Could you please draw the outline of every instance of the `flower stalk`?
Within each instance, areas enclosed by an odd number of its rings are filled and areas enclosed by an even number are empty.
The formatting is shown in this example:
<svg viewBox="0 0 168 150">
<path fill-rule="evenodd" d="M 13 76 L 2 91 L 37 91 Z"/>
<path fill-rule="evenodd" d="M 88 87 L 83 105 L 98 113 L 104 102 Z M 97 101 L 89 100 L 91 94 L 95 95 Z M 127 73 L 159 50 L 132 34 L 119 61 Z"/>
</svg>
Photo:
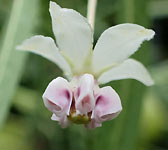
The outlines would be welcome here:
<svg viewBox="0 0 168 150">
<path fill-rule="evenodd" d="M 94 30 L 95 19 L 96 13 L 97 0 L 88 0 L 87 16 L 88 21 L 90 24 L 93 30 Z"/>
</svg>

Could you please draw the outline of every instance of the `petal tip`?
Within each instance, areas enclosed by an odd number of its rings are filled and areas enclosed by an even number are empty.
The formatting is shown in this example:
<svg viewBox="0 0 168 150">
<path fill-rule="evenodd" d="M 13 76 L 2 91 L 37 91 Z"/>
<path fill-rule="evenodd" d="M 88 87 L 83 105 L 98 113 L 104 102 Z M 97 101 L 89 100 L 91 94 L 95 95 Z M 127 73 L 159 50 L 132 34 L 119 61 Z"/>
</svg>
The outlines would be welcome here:
<svg viewBox="0 0 168 150">
<path fill-rule="evenodd" d="M 145 85 L 148 86 L 153 86 L 155 84 L 154 80 L 151 79 L 151 80 L 146 83 Z"/>
<path fill-rule="evenodd" d="M 25 45 L 25 41 L 19 45 L 16 46 L 16 50 L 21 51 L 26 51 L 30 50 L 29 46 L 27 45 Z"/>
<path fill-rule="evenodd" d="M 32 46 L 30 42 L 34 40 L 36 40 L 40 38 L 44 38 L 44 36 L 40 35 L 36 35 L 34 36 L 29 38 L 25 40 L 19 45 L 16 46 L 16 49 L 19 50 L 29 50 L 33 47 Z"/>
<path fill-rule="evenodd" d="M 154 37 L 155 33 L 154 31 L 150 29 L 146 29 L 146 31 L 148 35 L 147 40 L 150 40 Z"/>
<path fill-rule="evenodd" d="M 58 121 L 58 119 L 54 113 L 51 117 L 51 120 L 56 121 Z"/>
<path fill-rule="evenodd" d="M 60 9 L 61 8 L 56 2 L 50 1 L 49 6 L 49 11 L 51 11 L 53 9 Z"/>
</svg>

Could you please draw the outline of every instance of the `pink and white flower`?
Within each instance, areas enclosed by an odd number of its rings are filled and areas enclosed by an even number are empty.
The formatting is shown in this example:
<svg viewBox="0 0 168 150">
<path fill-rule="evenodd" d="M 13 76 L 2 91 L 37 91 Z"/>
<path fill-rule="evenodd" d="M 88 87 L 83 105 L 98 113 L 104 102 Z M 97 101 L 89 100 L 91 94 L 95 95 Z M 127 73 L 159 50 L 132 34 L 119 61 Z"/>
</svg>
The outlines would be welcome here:
<svg viewBox="0 0 168 150">
<path fill-rule="evenodd" d="M 56 40 L 56 44 L 52 38 L 39 35 L 26 40 L 22 44 L 17 47 L 17 49 L 29 51 L 40 55 L 50 60 L 58 65 L 62 69 L 67 80 L 61 77 L 58 77 L 49 83 L 49 84 L 43 95 L 44 104 L 53 114 L 51 119 L 58 121 L 62 127 L 66 127 L 71 122 L 79 124 L 85 124 L 86 127 L 91 128 L 95 128 L 101 126 L 103 121 L 111 120 L 117 116 L 121 112 L 122 108 L 121 102 L 119 96 L 112 87 L 108 86 L 99 89 L 99 84 L 104 84 L 110 81 L 131 78 L 139 81 L 148 86 L 153 85 L 153 81 L 144 66 L 139 62 L 129 57 L 138 50 L 143 41 L 152 39 L 155 34 L 153 30 L 147 29 L 139 25 L 126 23 L 114 26 L 108 29 L 103 32 L 93 50 L 93 33 L 91 27 L 86 19 L 74 10 L 70 9 L 62 8 L 54 2 L 50 2 L 50 9 L 49 9 L 52 21 L 53 30 Z"/>
</svg>

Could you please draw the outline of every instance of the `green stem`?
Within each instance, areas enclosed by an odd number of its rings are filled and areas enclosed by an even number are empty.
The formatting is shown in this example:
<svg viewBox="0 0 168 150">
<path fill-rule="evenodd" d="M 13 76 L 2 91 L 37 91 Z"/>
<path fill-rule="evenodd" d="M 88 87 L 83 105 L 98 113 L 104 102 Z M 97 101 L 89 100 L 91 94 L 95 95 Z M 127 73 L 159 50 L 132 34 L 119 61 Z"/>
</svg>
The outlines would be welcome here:
<svg viewBox="0 0 168 150">
<path fill-rule="evenodd" d="M 94 30 L 95 18 L 96 12 L 97 0 L 88 0 L 88 8 L 87 15 L 88 21 L 90 24 L 93 30 Z"/>
</svg>

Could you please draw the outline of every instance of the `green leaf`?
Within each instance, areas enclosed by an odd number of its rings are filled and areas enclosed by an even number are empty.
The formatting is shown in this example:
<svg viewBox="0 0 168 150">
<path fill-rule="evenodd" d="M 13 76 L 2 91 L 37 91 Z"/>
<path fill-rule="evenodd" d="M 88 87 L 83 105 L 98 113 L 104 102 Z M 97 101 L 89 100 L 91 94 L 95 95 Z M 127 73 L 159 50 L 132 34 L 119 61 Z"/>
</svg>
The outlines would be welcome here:
<svg viewBox="0 0 168 150">
<path fill-rule="evenodd" d="M 13 95 L 17 87 L 24 65 L 25 59 L 26 61 L 27 54 L 15 50 L 16 45 L 22 41 L 26 38 L 29 37 L 32 30 L 34 26 L 35 19 L 38 5 L 37 6 L 38 0 L 14 0 L 12 8 L 8 22 L 6 27 L 4 27 L 4 32 L 3 39 L 1 43 L 2 47 L 1 46 L 0 57 L 0 127 L 2 127 L 3 123 L 4 122 L 8 112 Z"/>
</svg>

